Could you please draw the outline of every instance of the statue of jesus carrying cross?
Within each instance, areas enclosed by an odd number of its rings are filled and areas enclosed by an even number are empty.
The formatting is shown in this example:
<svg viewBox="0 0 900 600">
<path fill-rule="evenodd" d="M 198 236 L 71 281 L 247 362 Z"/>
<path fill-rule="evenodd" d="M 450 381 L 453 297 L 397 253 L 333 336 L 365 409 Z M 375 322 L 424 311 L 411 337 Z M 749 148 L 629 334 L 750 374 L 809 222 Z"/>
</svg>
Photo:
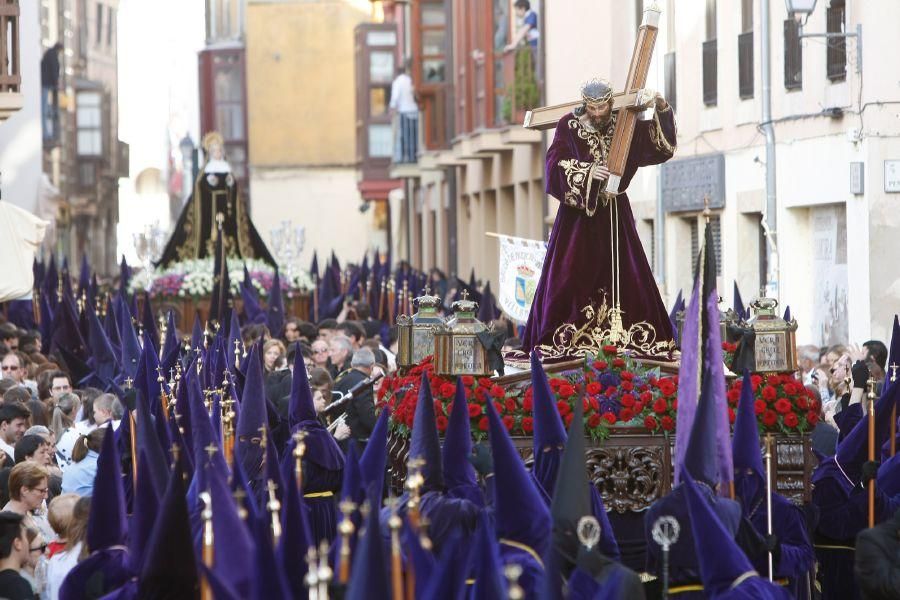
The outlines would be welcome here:
<svg viewBox="0 0 900 600">
<path fill-rule="evenodd" d="M 607 81 L 596 79 L 588 81 L 581 89 L 581 102 L 558 119 L 553 141 L 547 152 L 545 167 L 546 192 L 561 203 L 551 232 L 544 265 L 525 330 L 522 350 L 539 349 L 544 359 L 596 353 L 606 343 L 628 348 L 644 356 L 668 356 L 674 348 L 672 327 L 639 238 L 628 198 L 624 192 L 639 167 L 663 163 L 675 153 L 676 134 L 673 110 L 661 95 L 643 89 L 656 32 L 656 15 L 647 13 L 640 29 L 624 93 L 616 95 Z M 526 118 L 526 126 L 544 128 L 539 114 L 559 114 L 559 106 L 536 110 Z M 654 107 L 652 119 L 640 121 L 637 112 Z"/>
</svg>

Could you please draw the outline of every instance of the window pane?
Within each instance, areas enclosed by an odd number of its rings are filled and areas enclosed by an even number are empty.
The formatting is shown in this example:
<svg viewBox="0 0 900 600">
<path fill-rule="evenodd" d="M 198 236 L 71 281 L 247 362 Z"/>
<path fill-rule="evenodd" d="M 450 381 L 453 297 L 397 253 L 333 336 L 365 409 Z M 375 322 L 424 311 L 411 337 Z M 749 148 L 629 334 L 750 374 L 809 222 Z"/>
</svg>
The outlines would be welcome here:
<svg viewBox="0 0 900 600">
<path fill-rule="evenodd" d="M 421 21 L 423 26 L 445 26 L 445 15 L 443 6 L 440 2 L 436 4 L 426 4 L 422 5 Z"/>
<path fill-rule="evenodd" d="M 366 40 L 368 46 L 391 46 L 396 45 L 396 32 L 392 31 L 371 31 L 367 33 Z"/>
<path fill-rule="evenodd" d="M 427 59 L 422 61 L 422 76 L 424 81 L 429 83 L 438 82 L 443 82 L 445 79 L 445 59 Z"/>
<path fill-rule="evenodd" d="M 77 92 L 77 102 L 78 106 L 100 106 L 100 94 L 95 92 Z"/>
<path fill-rule="evenodd" d="M 379 51 L 370 53 L 369 62 L 369 74 L 371 83 L 390 83 L 394 75 L 394 56 L 392 52 Z"/>
<path fill-rule="evenodd" d="M 442 30 L 425 30 L 422 34 L 422 55 L 441 55 L 445 53 L 444 45 L 445 39 L 445 32 Z"/>
<path fill-rule="evenodd" d="M 216 108 L 216 128 L 223 136 L 227 140 L 244 138 L 243 119 L 243 113 L 240 104 L 228 103 L 217 103 Z"/>
<path fill-rule="evenodd" d="M 79 106 L 77 110 L 77 128 L 86 128 L 101 127 L 101 113 L 99 108 L 88 106 Z"/>
<path fill-rule="evenodd" d="M 100 156 L 102 147 L 101 134 L 100 129 L 83 130 L 79 129 L 77 135 L 77 154 L 83 156 Z"/>
<path fill-rule="evenodd" d="M 370 124 L 368 128 L 368 137 L 369 141 L 368 153 L 370 157 L 392 157 L 392 129 L 390 125 L 382 124 Z"/>
<path fill-rule="evenodd" d="M 388 106 L 388 88 L 384 87 L 370 88 L 370 116 L 380 116 L 386 114 Z"/>
<path fill-rule="evenodd" d="M 214 82 L 215 98 L 215 102 L 230 101 L 234 101 L 238 102 L 242 100 L 241 77 L 237 65 L 223 67 L 216 70 Z"/>
</svg>

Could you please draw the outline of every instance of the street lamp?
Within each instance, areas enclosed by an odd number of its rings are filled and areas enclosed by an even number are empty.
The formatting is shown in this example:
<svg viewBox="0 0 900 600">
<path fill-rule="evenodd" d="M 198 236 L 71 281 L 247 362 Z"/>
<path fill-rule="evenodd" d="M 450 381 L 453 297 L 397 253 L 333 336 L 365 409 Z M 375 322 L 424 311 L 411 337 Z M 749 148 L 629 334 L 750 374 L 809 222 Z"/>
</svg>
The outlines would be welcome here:
<svg viewBox="0 0 900 600">
<path fill-rule="evenodd" d="M 787 12 L 789 16 L 797 20 L 804 18 L 804 21 L 809 18 L 810 14 L 814 11 L 817 1 L 818 0 L 785 0 Z"/>
<path fill-rule="evenodd" d="M 803 27 L 815 9 L 817 0 L 785 0 L 788 16 L 794 19 L 799 23 L 798 32 L 799 39 L 806 38 L 843 39 L 852 38 L 856 38 L 856 73 L 861 72 L 862 64 L 862 24 L 857 24 L 856 31 L 852 33 L 842 32 L 814 33 L 803 33 Z"/>
</svg>

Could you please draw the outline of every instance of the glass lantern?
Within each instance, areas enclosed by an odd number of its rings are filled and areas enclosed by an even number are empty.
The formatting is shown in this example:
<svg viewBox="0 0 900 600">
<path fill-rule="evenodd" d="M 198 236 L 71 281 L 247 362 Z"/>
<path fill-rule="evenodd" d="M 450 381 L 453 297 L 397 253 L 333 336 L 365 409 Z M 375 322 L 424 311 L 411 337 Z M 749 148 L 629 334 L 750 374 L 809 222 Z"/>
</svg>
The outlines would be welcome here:
<svg viewBox="0 0 900 600">
<path fill-rule="evenodd" d="M 749 305 L 755 314 L 747 323 L 748 327 L 752 328 L 755 334 L 754 356 L 755 372 L 792 372 L 797 370 L 796 332 L 798 325 L 794 318 L 789 322 L 778 316 L 776 310 L 778 303 L 776 299 L 761 297 Z"/>
<path fill-rule="evenodd" d="M 435 353 L 434 338 L 435 327 L 443 326 L 446 321 L 437 313 L 442 301 L 439 296 L 429 294 L 430 290 L 426 287 L 422 295 L 414 299 L 418 310 L 413 316 L 399 315 L 397 319 L 398 335 L 398 346 L 397 363 L 399 368 L 408 368 L 420 363 L 424 358 Z"/>
<path fill-rule="evenodd" d="M 437 328 L 434 335 L 435 349 L 435 373 L 439 375 L 454 376 L 470 375 L 475 376 L 490 376 L 493 372 L 489 363 L 487 350 L 479 339 L 477 334 L 488 331 L 488 327 L 477 319 L 476 314 L 478 303 L 468 299 L 468 294 L 464 290 L 461 300 L 454 302 L 451 308 L 453 314 L 442 327 Z"/>
</svg>

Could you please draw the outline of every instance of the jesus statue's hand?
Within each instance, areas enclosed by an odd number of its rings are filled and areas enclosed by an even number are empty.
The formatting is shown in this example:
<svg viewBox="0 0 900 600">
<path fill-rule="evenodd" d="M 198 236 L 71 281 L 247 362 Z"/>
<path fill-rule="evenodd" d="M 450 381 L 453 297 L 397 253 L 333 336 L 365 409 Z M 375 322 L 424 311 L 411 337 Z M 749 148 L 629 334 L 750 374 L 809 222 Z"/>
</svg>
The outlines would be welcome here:
<svg viewBox="0 0 900 600">
<path fill-rule="evenodd" d="M 601 181 L 608 179 L 610 173 L 607 167 L 599 164 L 595 164 L 591 170 L 591 174 L 594 179 Z"/>
</svg>

